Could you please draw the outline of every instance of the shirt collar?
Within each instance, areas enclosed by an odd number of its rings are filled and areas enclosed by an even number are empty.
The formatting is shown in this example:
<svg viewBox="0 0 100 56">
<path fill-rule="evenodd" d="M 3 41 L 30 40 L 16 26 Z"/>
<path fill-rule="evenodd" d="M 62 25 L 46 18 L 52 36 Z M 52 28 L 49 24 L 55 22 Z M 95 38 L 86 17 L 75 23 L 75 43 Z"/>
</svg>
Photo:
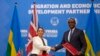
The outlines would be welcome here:
<svg viewBox="0 0 100 56">
<path fill-rule="evenodd" d="M 71 31 L 72 29 L 72 32 L 76 29 L 74 28 L 69 30 Z"/>
</svg>

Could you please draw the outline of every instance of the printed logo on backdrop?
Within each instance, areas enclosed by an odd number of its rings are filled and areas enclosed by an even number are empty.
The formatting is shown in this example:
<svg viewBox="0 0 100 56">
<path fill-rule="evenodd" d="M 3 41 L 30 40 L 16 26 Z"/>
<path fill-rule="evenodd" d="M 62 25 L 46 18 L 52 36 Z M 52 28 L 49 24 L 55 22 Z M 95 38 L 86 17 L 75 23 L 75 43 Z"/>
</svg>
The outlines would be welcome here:
<svg viewBox="0 0 100 56">
<path fill-rule="evenodd" d="M 51 25 L 56 26 L 59 24 L 59 20 L 58 17 L 52 17 L 50 21 Z"/>
<path fill-rule="evenodd" d="M 28 31 L 26 29 L 22 29 L 20 30 L 21 34 L 21 37 L 27 37 Z"/>
<path fill-rule="evenodd" d="M 54 38 L 58 37 L 58 30 L 56 29 L 45 29 L 44 37 L 50 37 Z"/>
</svg>

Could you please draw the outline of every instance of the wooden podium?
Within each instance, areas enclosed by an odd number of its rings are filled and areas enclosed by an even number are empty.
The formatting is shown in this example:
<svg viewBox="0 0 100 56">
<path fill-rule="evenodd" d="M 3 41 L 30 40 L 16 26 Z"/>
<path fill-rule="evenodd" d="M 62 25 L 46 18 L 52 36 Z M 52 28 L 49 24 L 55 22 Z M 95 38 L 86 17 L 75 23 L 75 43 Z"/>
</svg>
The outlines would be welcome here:
<svg viewBox="0 0 100 56">
<path fill-rule="evenodd" d="M 64 48 L 68 50 L 73 56 L 76 55 L 77 55 L 78 51 L 78 50 L 69 43 L 66 43 L 62 44 Z"/>
</svg>

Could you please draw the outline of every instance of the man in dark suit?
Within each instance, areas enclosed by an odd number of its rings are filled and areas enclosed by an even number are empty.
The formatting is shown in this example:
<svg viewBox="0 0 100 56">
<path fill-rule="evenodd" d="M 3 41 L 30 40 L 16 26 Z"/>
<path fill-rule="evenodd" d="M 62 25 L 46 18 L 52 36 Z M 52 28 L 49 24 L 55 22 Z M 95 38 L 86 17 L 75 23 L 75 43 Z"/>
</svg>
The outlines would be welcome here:
<svg viewBox="0 0 100 56">
<path fill-rule="evenodd" d="M 68 20 L 68 24 L 70 29 L 64 33 L 63 38 L 60 44 L 57 46 L 50 48 L 55 51 L 56 51 L 64 47 L 61 45 L 66 42 L 70 43 L 71 45 L 75 47 L 78 51 L 77 55 L 75 56 L 85 56 L 85 53 L 87 45 L 86 43 L 85 36 L 83 30 L 81 30 L 75 27 L 76 23 L 75 19 L 74 18 L 71 18 Z M 73 56 L 71 53 L 66 50 L 66 56 Z"/>
</svg>

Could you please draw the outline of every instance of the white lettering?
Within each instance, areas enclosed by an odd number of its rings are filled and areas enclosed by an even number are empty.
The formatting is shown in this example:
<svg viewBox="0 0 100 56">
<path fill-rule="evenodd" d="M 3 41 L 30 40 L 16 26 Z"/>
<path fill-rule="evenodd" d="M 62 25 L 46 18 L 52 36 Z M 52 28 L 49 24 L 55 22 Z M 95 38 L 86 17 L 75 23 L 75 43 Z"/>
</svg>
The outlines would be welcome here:
<svg viewBox="0 0 100 56">
<path fill-rule="evenodd" d="M 72 8 L 90 8 L 92 6 L 89 4 L 72 4 Z"/>
<path fill-rule="evenodd" d="M 69 4 L 60 4 L 60 8 L 71 8 L 71 5 Z"/>
<path fill-rule="evenodd" d="M 94 4 L 95 9 L 96 8 L 100 8 L 100 4 Z"/>
</svg>

